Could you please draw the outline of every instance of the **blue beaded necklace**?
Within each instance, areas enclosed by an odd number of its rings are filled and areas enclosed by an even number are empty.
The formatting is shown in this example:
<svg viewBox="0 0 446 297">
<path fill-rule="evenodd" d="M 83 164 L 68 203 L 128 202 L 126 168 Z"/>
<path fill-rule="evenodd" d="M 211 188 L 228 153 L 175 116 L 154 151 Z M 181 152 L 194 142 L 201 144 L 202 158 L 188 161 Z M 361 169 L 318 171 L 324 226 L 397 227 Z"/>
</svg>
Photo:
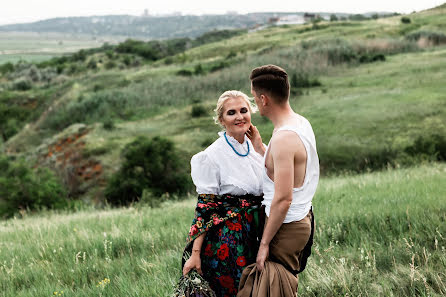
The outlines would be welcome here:
<svg viewBox="0 0 446 297">
<path fill-rule="evenodd" d="M 238 156 L 244 157 L 248 156 L 248 155 L 250 151 L 249 141 L 248 143 L 247 141 L 247 153 L 245 154 L 241 154 L 238 152 L 236 150 L 231 144 L 228 140 L 226 134 L 226 132 L 224 132 L 224 136 L 226 141 L 228 144 L 232 149 Z"/>
</svg>

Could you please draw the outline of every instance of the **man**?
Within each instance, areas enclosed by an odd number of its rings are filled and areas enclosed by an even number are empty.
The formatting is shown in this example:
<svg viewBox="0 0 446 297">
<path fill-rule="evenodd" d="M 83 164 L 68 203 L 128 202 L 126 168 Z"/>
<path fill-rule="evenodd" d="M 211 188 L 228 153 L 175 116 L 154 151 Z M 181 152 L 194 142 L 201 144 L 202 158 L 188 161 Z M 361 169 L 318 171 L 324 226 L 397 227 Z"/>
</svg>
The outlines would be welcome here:
<svg viewBox="0 0 446 297">
<path fill-rule="evenodd" d="M 273 65 L 266 65 L 254 69 L 251 74 L 251 90 L 259 109 L 261 115 L 268 117 L 274 125 L 273 135 L 264 153 L 265 163 L 264 182 L 263 187 L 266 222 L 257 257 L 256 264 L 250 265 L 245 269 L 241 278 L 238 297 L 261 297 L 268 296 L 281 297 L 296 296 L 298 283 L 297 274 L 305 268 L 307 258 L 311 252 L 312 238 L 314 226 L 312 207 L 312 199 L 315 193 L 319 178 L 319 164 L 314 133 L 308 120 L 294 112 L 289 103 L 289 92 L 290 88 L 287 73 L 280 67 Z M 258 133 L 257 129 L 252 129 L 252 134 Z"/>
</svg>

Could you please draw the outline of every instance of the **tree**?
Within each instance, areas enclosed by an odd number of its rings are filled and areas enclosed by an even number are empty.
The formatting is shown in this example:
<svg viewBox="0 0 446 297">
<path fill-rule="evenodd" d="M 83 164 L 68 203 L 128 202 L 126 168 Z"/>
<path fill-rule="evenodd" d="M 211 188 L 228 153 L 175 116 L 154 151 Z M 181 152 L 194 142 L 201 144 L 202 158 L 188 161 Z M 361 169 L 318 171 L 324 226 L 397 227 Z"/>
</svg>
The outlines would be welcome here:
<svg viewBox="0 0 446 297">
<path fill-rule="evenodd" d="M 188 168 L 182 162 L 179 151 L 177 151 L 172 141 L 160 137 L 156 137 L 149 139 L 146 137 L 138 137 L 124 148 L 122 152 L 124 159 L 121 169 L 113 175 L 108 183 L 105 193 L 108 202 L 114 205 L 126 205 L 132 202 L 140 200 L 144 191 L 150 191 L 154 199 L 166 193 L 173 194 L 180 194 L 185 192 L 190 188 L 189 172 Z"/>
</svg>

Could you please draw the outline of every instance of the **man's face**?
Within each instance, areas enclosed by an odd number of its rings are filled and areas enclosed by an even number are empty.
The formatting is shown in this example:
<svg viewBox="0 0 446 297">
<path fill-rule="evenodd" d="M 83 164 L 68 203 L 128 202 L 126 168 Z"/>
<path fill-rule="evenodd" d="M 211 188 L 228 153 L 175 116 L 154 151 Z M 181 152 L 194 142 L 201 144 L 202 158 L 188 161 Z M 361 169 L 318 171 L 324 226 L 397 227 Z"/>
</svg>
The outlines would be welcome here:
<svg viewBox="0 0 446 297">
<path fill-rule="evenodd" d="M 252 86 L 252 83 L 251 85 L 251 93 L 253 96 L 259 111 L 261 116 L 264 116 L 263 110 L 263 106 L 262 101 L 256 93 Z"/>
</svg>

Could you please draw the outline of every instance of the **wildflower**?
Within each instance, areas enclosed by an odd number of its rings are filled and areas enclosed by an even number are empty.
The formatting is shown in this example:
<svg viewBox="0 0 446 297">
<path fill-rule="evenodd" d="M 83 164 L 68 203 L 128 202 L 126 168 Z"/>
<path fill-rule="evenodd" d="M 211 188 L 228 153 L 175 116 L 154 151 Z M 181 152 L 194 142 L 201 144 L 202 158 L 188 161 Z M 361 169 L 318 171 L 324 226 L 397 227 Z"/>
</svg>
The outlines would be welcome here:
<svg viewBox="0 0 446 297">
<path fill-rule="evenodd" d="M 110 279 L 106 278 L 103 278 L 105 279 L 99 282 L 98 283 L 96 286 L 96 287 L 100 287 L 104 288 L 106 285 L 110 283 Z"/>
</svg>

